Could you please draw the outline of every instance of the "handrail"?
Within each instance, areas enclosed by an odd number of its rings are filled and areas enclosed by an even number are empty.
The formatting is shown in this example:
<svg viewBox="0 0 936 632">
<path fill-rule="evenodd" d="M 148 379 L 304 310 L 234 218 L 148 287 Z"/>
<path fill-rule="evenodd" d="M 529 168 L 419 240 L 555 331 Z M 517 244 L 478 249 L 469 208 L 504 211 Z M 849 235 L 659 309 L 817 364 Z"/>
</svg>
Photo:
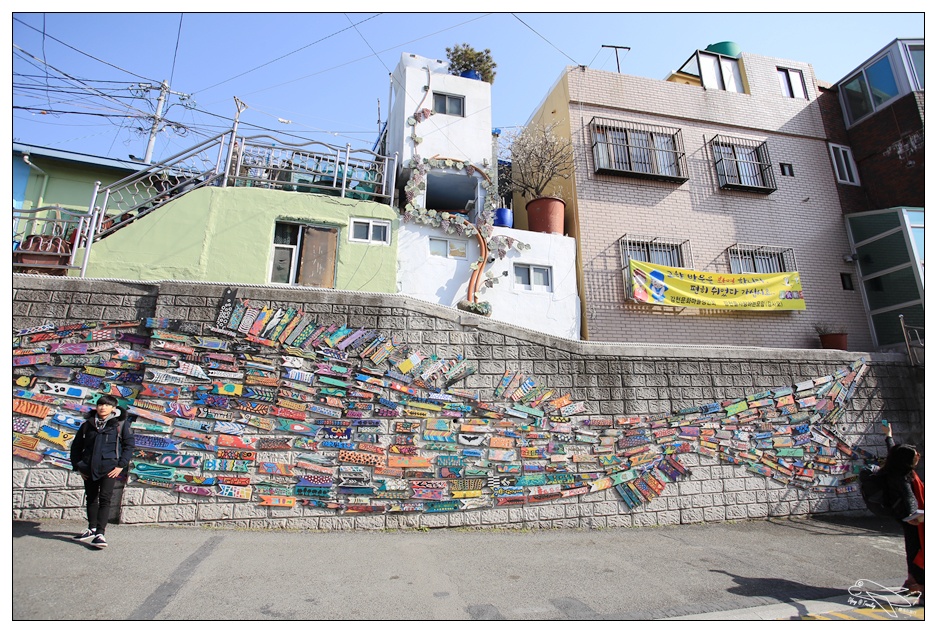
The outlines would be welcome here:
<svg viewBox="0 0 936 632">
<path fill-rule="evenodd" d="M 54 205 L 31 209 L 13 209 L 14 244 L 13 255 L 13 271 L 37 274 L 65 275 L 70 270 L 80 270 L 80 276 L 84 276 L 84 265 L 75 265 L 75 258 L 79 248 L 88 248 L 95 218 L 94 212 L 80 212 L 67 209 L 59 205 Z"/>
<path fill-rule="evenodd" d="M 911 325 L 907 325 L 903 314 L 899 314 L 899 319 L 911 366 L 924 366 L 924 362 L 917 359 L 917 354 L 915 349 L 924 349 L 924 327 Z"/>
</svg>

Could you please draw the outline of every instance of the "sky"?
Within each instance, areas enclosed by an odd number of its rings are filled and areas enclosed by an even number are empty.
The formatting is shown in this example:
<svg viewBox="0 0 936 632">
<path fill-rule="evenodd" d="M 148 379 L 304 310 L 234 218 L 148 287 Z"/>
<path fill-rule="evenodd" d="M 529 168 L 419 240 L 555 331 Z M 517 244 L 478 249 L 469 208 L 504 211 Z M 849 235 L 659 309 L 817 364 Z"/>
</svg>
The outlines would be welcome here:
<svg viewBox="0 0 936 632">
<path fill-rule="evenodd" d="M 743 52 L 811 63 L 819 79 L 834 84 L 896 38 L 924 37 L 923 3 L 911 3 L 906 12 L 892 13 L 539 13 L 519 10 L 537 3 L 505 3 L 518 7 L 511 13 L 380 13 L 378 2 L 354 5 L 375 10 L 361 13 L 107 13 L 12 13 L 12 141 L 118 159 L 144 155 L 160 82 L 168 81 L 171 91 L 164 113 L 167 124 L 157 135 L 152 161 L 159 162 L 231 127 L 237 97 L 248 107 L 240 116 L 242 135 L 269 133 L 286 141 L 314 140 L 340 146 L 370 147 L 377 138 L 378 122 L 388 116 L 389 76 L 404 52 L 444 60 L 446 48 L 462 42 L 490 51 L 497 65 L 492 91 L 492 123 L 504 131 L 524 125 L 567 66 L 581 65 L 624 74 L 661 79 L 680 67 L 694 51 L 724 40 L 736 42 Z M 479 8 L 504 4 L 480 2 Z"/>
</svg>

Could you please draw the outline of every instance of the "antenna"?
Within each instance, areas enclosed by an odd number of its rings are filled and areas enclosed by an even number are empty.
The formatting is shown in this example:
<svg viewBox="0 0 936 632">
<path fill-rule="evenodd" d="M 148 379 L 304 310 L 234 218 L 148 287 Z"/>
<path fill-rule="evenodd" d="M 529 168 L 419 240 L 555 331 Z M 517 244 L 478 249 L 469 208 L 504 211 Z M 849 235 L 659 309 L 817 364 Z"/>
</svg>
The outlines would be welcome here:
<svg viewBox="0 0 936 632">
<path fill-rule="evenodd" d="M 619 50 L 625 50 L 630 52 L 631 48 L 627 46 L 606 45 L 602 45 L 602 48 L 612 48 L 615 50 L 615 54 L 617 65 L 617 72 L 620 73 L 620 69 Z"/>
</svg>

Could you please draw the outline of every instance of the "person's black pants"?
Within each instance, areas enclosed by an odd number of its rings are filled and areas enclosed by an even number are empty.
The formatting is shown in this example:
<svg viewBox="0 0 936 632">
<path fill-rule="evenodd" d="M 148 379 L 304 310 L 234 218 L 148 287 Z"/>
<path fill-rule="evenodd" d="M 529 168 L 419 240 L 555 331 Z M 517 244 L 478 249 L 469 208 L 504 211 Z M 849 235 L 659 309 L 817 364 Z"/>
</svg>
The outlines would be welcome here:
<svg viewBox="0 0 936 632">
<path fill-rule="evenodd" d="M 909 524 L 910 523 L 902 523 L 904 534 L 908 572 L 915 582 L 921 585 L 925 585 L 924 578 L 924 569 L 916 565 L 913 561 L 916 556 L 922 547 L 919 535 L 918 526 Z"/>
<path fill-rule="evenodd" d="M 88 479 L 84 481 L 85 490 L 87 498 L 87 515 L 89 527 L 96 528 L 97 533 L 105 533 L 107 523 L 110 517 L 110 511 L 112 498 L 117 478 L 105 477 L 95 481 Z"/>
</svg>

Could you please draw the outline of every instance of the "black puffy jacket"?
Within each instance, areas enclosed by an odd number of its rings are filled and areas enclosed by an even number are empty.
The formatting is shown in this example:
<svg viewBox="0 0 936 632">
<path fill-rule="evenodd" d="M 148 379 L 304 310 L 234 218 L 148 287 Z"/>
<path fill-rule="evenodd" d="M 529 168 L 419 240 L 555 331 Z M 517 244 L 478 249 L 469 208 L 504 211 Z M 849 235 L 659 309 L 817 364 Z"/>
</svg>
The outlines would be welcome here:
<svg viewBox="0 0 936 632">
<path fill-rule="evenodd" d="M 98 480 L 107 476 L 115 467 L 126 468 L 130 461 L 134 444 L 134 439 L 126 411 L 117 407 L 109 417 L 103 429 L 98 432 L 94 423 L 96 410 L 91 411 L 85 415 L 85 421 L 79 429 L 71 445 L 71 462 L 75 470 L 91 476 L 91 480 Z M 121 427 L 118 434 L 118 427 L 123 423 Z"/>
</svg>

